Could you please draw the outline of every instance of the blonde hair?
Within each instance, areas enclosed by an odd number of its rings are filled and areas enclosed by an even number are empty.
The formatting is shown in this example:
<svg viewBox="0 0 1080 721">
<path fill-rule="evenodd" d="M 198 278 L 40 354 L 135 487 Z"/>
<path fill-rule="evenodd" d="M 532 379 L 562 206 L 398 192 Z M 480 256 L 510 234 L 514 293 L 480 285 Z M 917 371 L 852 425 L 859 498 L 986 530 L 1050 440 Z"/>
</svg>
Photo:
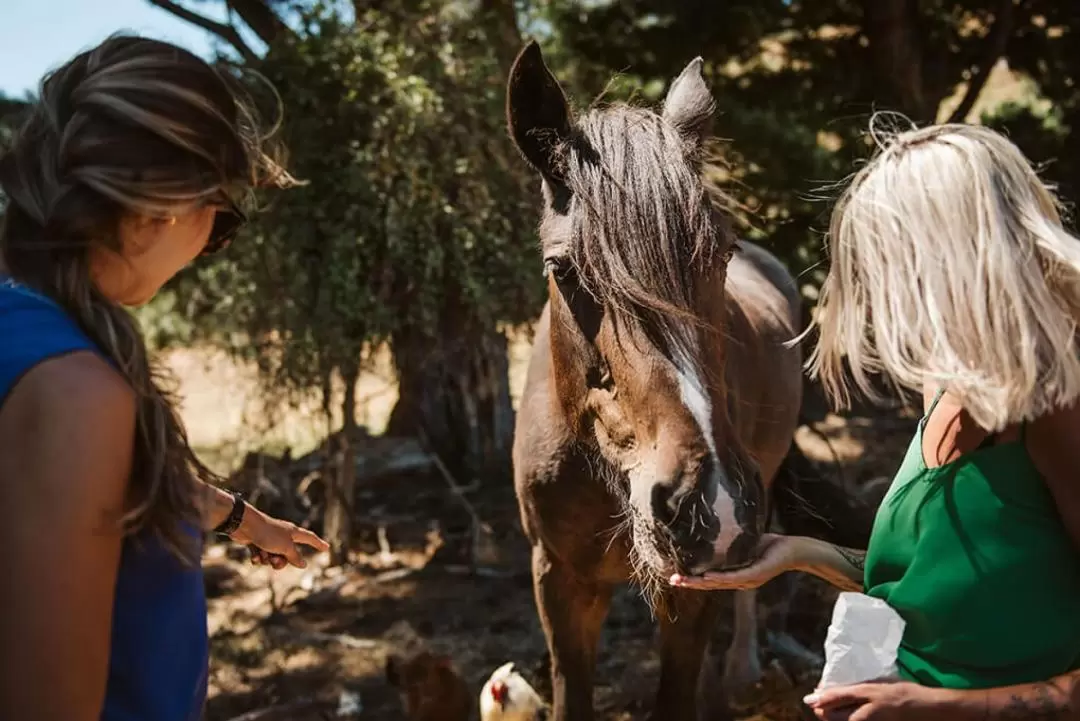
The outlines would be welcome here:
<svg viewBox="0 0 1080 721">
<path fill-rule="evenodd" d="M 850 399 L 844 359 L 857 388 L 872 399 L 881 399 L 870 377 L 878 372 L 897 386 L 919 390 L 928 383 L 949 389 L 980 426 L 993 432 L 1018 421 L 1035 419 L 1080 397 L 1080 362 L 1076 346 L 1077 319 L 1080 312 L 1080 240 L 1064 229 L 1056 198 L 1017 147 L 1000 134 L 981 126 L 946 124 L 898 133 L 879 143 L 876 157 L 855 175 L 833 212 L 827 244 L 832 266 L 823 287 L 816 319 L 821 337 L 807 364 L 839 406 L 846 406 Z"/>
<path fill-rule="evenodd" d="M 265 184 L 288 185 L 291 180 L 274 158 L 257 123 L 251 103 L 231 77 L 180 47 L 146 38 L 118 35 L 79 55 L 43 79 L 39 98 L 8 151 L 0 156 L 0 188 L 9 200 L 0 227 L 0 254 L 12 275 L 61 304 L 134 390 L 137 398 L 135 446 L 129 503 L 123 523 L 129 534 L 145 529 L 157 535 L 179 558 L 194 562 L 196 546 L 191 526 L 200 527 L 195 479 L 217 480 L 192 452 L 173 401 L 154 366 L 136 322 L 128 312 L 102 295 L 90 279 L 88 256 L 94 244 L 119 249 L 118 226 L 127 213 L 161 218 L 185 206 L 228 198 L 238 202 L 254 188 Z"/>
</svg>

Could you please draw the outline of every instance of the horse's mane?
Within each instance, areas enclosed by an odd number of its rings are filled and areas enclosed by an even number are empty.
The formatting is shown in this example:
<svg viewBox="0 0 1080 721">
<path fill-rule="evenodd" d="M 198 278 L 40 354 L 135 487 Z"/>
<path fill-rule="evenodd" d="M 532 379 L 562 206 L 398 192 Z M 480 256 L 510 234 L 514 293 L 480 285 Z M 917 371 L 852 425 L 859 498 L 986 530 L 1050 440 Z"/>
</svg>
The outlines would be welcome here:
<svg viewBox="0 0 1080 721">
<path fill-rule="evenodd" d="M 564 146 L 565 181 L 580 207 L 575 215 L 570 260 L 586 291 L 623 321 L 637 323 L 670 359 L 685 361 L 697 358 L 697 330 L 705 325 L 696 297 L 699 280 L 710 276 L 732 239 L 730 229 L 721 210 L 729 204 L 723 194 L 705 178 L 715 168 L 699 155 L 687 154 L 685 142 L 674 128 L 653 111 L 620 103 L 601 109 L 593 109 L 578 119 L 576 137 Z"/>
</svg>

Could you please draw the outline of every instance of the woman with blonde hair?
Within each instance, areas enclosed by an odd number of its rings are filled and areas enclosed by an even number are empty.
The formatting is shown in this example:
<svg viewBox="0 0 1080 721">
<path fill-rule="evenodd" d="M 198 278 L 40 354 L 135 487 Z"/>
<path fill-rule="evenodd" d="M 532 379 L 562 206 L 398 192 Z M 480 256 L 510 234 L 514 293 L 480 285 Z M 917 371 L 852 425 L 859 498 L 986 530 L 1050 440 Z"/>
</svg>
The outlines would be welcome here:
<svg viewBox="0 0 1080 721">
<path fill-rule="evenodd" d="M 806 699 L 819 718 L 864 721 L 892 719 L 1080 719 L 1080 401 L 1080 358 L 1076 338 L 1080 313 L 1080 241 L 1064 228 L 1055 198 L 1012 142 L 986 127 L 948 124 L 896 133 L 855 177 L 834 210 L 828 241 L 831 265 L 818 308 L 819 342 L 810 360 L 811 371 L 841 406 L 848 402 L 847 372 L 859 391 L 876 398 L 872 375 L 879 373 L 900 387 L 922 391 L 925 413 L 896 477 L 879 509 L 867 551 L 840 548 L 809 538 L 768 535 L 762 541 L 757 562 L 742 570 L 671 579 L 674 585 L 699 589 L 754 588 L 791 569 L 812 573 L 845 590 L 861 591 L 890 603 L 907 622 L 897 662 L 903 682 L 863 684 L 819 691 Z"/>
<path fill-rule="evenodd" d="M 253 561 L 304 566 L 301 544 L 323 550 L 327 544 L 308 531 L 268 517 L 210 483 L 216 479 L 192 453 L 172 400 L 159 383 L 137 325 L 125 307 L 144 303 L 193 258 L 223 249 L 243 223 L 245 201 L 255 187 L 293 182 L 269 154 L 249 103 L 229 77 L 178 46 L 139 37 L 116 36 L 77 56 L 42 80 L 39 99 L 0 162 L 0 189 L 7 198 L 0 231 L 0 544 L 6 552 L 5 580 L 0 593 L 0 719 L 50 721 L 197 721 L 206 695 L 208 646 L 204 586 L 198 562 L 203 531 L 216 531 L 253 547 Z"/>
</svg>

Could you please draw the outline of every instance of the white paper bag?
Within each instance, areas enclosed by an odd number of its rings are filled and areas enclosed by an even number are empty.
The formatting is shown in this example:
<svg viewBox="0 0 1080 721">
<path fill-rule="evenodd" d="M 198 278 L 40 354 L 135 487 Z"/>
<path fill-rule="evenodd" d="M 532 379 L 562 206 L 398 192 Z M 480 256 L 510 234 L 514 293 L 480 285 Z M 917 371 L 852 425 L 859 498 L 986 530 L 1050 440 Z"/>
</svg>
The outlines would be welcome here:
<svg viewBox="0 0 1080 721">
<path fill-rule="evenodd" d="M 906 624 L 896 611 L 883 601 L 860 593 L 845 592 L 840 594 L 834 607 L 833 615 L 825 643 L 825 665 L 818 688 L 822 688 L 896 678 L 898 674 L 896 664 L 898 647 Z"/>
</svg>

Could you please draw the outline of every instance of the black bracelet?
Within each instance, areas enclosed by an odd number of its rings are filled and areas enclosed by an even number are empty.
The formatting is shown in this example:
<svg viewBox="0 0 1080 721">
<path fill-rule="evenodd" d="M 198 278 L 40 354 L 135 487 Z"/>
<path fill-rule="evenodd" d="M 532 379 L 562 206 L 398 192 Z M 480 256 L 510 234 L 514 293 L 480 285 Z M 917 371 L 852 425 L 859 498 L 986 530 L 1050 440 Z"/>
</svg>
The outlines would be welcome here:
<svg viewBox="0 0 1080 721">
<path fill-rule="evenodd" d="M 242 494 L 237 491 L 230 491 L 233 498 L 233 504 L 228 516 L 212 531 L 216 534 L 228 536 L 237 531 L 243 521 L 246 505 Z"/>
</svg>

